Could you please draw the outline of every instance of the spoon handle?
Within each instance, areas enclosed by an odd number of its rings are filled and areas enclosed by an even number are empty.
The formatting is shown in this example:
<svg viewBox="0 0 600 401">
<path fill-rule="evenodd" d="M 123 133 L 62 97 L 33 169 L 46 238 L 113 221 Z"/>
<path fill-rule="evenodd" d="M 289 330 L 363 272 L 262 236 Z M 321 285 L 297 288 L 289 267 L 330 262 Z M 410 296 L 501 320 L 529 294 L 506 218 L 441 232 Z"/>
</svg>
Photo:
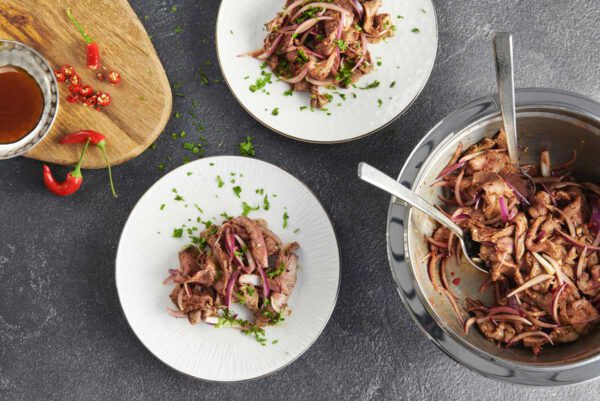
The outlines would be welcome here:
<svg viewBox="0 0 600 401">
<path fill-rule="evenodd" d="M 497 83 L 499 96 L 504 128 L 506 135 L 509 155 L 512 165 L 519 166 L 517 131 L 516 126 L 515 96 L 513 66 L 513 57 L 512 36 L 510 33 L 501 32 L 494 34 L 493 41 L 493 46 L 495 58 Z"/>
<path fill-rule="evenodd" d="M 364 162 L 360 162 L 358 168 L 358 174 L 359 178 L 397 197 L 404 206 L 409 205 L 419 210 L 454 232 L 459 238 L 463 238 L 463 230 L 444 214 L 424 199 L 389 176 L 377 169 Z"/>
</svg>

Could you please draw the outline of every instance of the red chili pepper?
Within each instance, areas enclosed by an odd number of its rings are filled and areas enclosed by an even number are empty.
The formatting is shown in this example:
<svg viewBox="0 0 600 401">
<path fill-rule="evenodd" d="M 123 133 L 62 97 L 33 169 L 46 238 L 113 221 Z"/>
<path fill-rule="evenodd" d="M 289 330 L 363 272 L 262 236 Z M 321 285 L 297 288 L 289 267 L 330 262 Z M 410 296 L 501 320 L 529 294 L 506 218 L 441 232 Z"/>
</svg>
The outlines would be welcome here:
<svg viewBox="0 0 600 401">
<path fill-rule="evenodd" d="M 78 85 L 82 84 L 81 83 L 81 79 L 80 76 L 76 73 L 74 73 L 70 78 L 70 80 L 71 84 Z"/>
<path fill-rule="evenodd" d="M 87 65 L 89 69 L 95 70 L 100 67 L 100 63 L 99 48 L 97 44 L 87 33 L 83 27 L 74 17 L 71 12 L 71 8 L 67 8 L 67 15 L 72 22 L 79 31 L 83 37 L 86 42 L 87 54 Z"/>
<path fill-rule="evenodd" d="M 94 94 L 94 90 L 91 86 L 87 85 L 83 85 L 79 90 L 79 94 L 85 97 L 88 97 L 93 95 Z"/>
<path fill-rule="evenodd" d="M 97 104 L 100 106 L 105 107 L 111 104 L 111 98 L 109 94 L 107 93 L 98 93 L 97 96 Z"/>
<path fill-rule="evenodd" d="M 66 98 L 67 102 L 71 103 L 75 103 L 79 100 L 79 96 L 75 94 L 68 94 Z"/>
<path fill-rule="evenodd" d="M 68 88 L 71 93 L 75 95 L 78 95 L 80 91 L 81 87 L 80 85 L 76 84 L 71 84 Z"/>
<path fill-rule="evenodd" d="M 60 70 L 54 70 L 54 74 L 58 82 L 64 82 L 66 79 L 67 78 L 65 74 Z"/>
<path fill-rule="evenodd" d="M 72 66 L 68 65 L 63 65 L 61 68 L 61 72 L 67 77 L 68 77 L 72 76 L 75 72 L 74 68 Z"/>
<path fill-rule="evenodd" d="M 105 76 L 104 74 L 99 72 L 99 73 L 96 74 L 96 78 L 100 81 L 104 81 L 105 80 Z"/>
<path fill-rule="evenodd" d="M 61 144 L 72 144 L 79 143 L 88 142 L 97 147 L 101 150 L 104 159 L 107 165 L 109 176 L 109 180 L 112 193 L 114 197 L 118 197 L 115 190 L 112 176 L 111 167 L 106 151 L 107 142 L 105 136 L 98 132 L 91 130 L 82 130 L 67 135 L 63 137 L 60 141 Z"/>
<path fill-rule="evenodd" d="M 110 83 L 114 85 L 116 85 L 120 83 L 121 81 L 121 77 L 119 73 L 115 71 L 110 71 L 108 75 Z"/>
<path fill-rule="evenodd" d="M 54 194 L 58 196 L 67 196 L 76 192 L 81 186 L 83 182 L 83 177 L 81 171 L 81 163 L 91 140 L 87 140 L 78 162 L 74 170 L 68 173 L 65 181 L 60 183 L 56 181 L 48 165 L 43 165 L 43 178 L 45 186 Z"/>
<path fill-rule="evenodd" d="M 95 95 L 91 96 L 86 99 L 85 98 L 84 105 L 86 106 L 90 106 L 92 107 L 96 105 L 97 101 L 97 97 L 98 96 Z"/>
</svg>

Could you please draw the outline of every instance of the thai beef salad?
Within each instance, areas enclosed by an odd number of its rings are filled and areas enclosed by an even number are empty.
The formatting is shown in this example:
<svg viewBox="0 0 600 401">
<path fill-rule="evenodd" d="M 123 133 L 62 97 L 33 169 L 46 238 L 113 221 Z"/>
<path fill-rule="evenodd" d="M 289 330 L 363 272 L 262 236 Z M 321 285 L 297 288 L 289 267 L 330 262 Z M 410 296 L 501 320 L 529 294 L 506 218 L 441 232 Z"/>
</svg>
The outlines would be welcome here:
<svg viewBox="0 0 600 401">
<path fill-rule="evenodd" d="M 561 164 L 551 165 L 549 151 L 542 151 L 538 164 L 517 167 L 511 164 L 508 154 L 505 133 L 501 131 L 494 139 L 486 138 L 463 151 L 463 144 L 459 145 L 449 163 L 433 185 L 443 189 L 439 198 L 445 205 L 442 209 L 480 245 L 479 256 L 489 269 L 489 279 L 483 283 L 480 292 L 493 289 L 495 301 L 488 306 L 478 300 L 467 298 L 465 308 L 469 316 L 465 321 L 457 302 L 458 298 L 447 281 L 447 260 L 454 255 L 458 258 L 460 247 L 459 242 L 446 227 L 438 227 L 428 239 L 430 251 L 428 265 L 429 275 L 434 287 L 444 292 L 464 326 L 465 335 L 474 323 L 486 338 L 508 346 L 519 343 L 529 348 L 537 355 L 544 345 L 573 342 L 591 330 L 600 320 L 598 309 L 600 302 L 600 187 L 590 182 L 577 182 L 571 169 L 576 159 L 576 151 L 570 160 Z"/>
<path fill-rule="evenodd" d="M 377 14 L 382 4 L 382 0 L 332 0 L 326 1 L 304 0 L 288 0 L 283 10 L 272 20 L 266 24 L 267 35 L 262 48 L 245 54 L 264 61 L 279 79 L 290 84 L 290 91 L 309 92 L 312 108 L 323 108 L 331 99 L 330 95 L 320 93 L 320 87 L 349 87 L 374 69 L 367 44 L 377 42 L 394 35 L 395 27 L 391 22 L 390 14 Z"/>
<path fill-rule="evenodd" d="M 286 305 L 296 283 L 298 258 L 295 252 L 300 246 L 296 243 L 284 244 L 278 236 L 269 229 L 266 221 L 261 219 L 251 219 L 245 216 L 229 218 L 220 225 L 210 225 L 202 232 L 194 243 L 179 252 L 179 268 L 170 270 L 165 283 L 173 282 L 175 286 L 169 296 L 177 309 L 167 309 L 172 316 L 188 319 L 191 324 L 203 322 L 220 327 L 237 327 L 247 334 L 252 335 L 264 346 L 266 342 L 264 327 L 279 324 L 291 313 Z M 231 310 L 232 303 L 238 303 L 248 309 L 254 316 L 253 322 L 238 318 Z"/>
</svg>

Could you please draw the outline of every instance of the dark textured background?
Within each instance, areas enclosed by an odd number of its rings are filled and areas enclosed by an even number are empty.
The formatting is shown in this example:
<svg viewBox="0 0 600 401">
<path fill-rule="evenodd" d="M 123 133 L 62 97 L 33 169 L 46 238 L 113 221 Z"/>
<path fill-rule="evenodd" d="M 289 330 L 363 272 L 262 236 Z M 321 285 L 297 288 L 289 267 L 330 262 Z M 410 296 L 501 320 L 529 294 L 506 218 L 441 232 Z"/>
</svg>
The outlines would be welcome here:
<svg viewBox="0 0 600 401">
<path fill-rule="evenodd" d="M 412 147 L 439 120 L 458 106 L 495 90 L 494 70 L 489 39 L 492 31 L 505 30 L 515 33 L 516 81 L 518 87 L 542 86 L 571 90 L 600 101 L 599 1 L 440 0 L 436 2 L 440 30 L 438 55 L 431 79 L 412 108 L 387 129 L 373 136 L 348 144 L 322 146 L 299 143 L 267 131 L 242 110 L 221 80 L 214 44 L 215 21 L 219 5 L 217 0 L 173 1 L 132 0 L 132 4 L 149 31 L 172 83 L 182 81 L 185 98 L 175 97 L 173 110 L 185 113 L 196 99 L 208 143 L 207 154 L 237 154 L 237 144 L 248 134 L 255 137 L 257 157 L 283 167 L 306 183 L 319 196 L 334 221 L 342 252 L 342 285 L 338 303 L 330 323 L 313 347 L 291 366 L 267 378 L 241 384 L 222 385 L 201 382 L 176 373 L 154 358 L 135 337 L 121 313 L 114 282 L 114 259 L 121 229 L 136 200 L 162 175 L 156 164 L 166 162 L 167 171 L 179 165 L 189 153 L 169 134 L 183 130 L 194 132 L 189 116 L 171 120 L 155 151 L 149 151 L 115 171 L 120 198 L 112 199 L 107 188 L 105 171 L 87 171 L 85 187 L 75 196 L 63 199 L 53 197 L 42 187 L 40 162 L 22 158 L 0 162 L 0 400 L 165 400 L 174 399 L 247 400 L 483 400 L 521 399 L 526 400 L 599 400 L 600 381 L 574 387 L 542 390 L 503 384 L 480 377 L 450 360 L 421 334 L 404 309 L 393 284 L 386 257 L 384 226 L 389 197 L 356 180 L 356 164 L 363 159 L 394 175 L 398 173 Z M 200 67 L 211 81 L 207 86 L 195 78 Z M 173 32 L 178 25 L 184 30 L 180 33 Z"/>
</svg>

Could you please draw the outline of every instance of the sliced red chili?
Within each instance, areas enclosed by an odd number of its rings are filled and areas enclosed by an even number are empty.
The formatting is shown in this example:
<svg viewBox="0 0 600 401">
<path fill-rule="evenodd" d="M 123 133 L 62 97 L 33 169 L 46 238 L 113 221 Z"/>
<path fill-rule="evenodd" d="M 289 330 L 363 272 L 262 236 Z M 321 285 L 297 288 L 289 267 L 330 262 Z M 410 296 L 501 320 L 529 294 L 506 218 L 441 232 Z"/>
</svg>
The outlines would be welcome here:
<svg viewBox="0 0 600 401">
<path fill-rule="evenodd" d="M 85 99 L 84 104 L 86 106 L 95 106 L 97 103 L 97 98 L 96 94 Z"/>
<path fill-rule="evenodd" d="M 87 85 L 82 85 L 79 90 L 79 94 L 85 97 L 88 97 L 93 95 L 94 94 L 94 90 L 91 86 Z"/>
<path fill-rule="evenodd" d="M 79 92 L 81 88 L 81 86 L 77 84 L 70 84 L 68 88 L 71 93 L 75 94 L 79 94 Z"/>
<path fill-rule="evenodd" d="M 60 70 L 54 70 L 54 74 L 58 82 L 64 82 L 66 79 L 67 78 L 65 74 Z"/>
<path fill-rule="evenodd" d="M 99 73 L 96 74 L 96 78 L 100 81 L 104 81 L 105 80 L 105 76 L 104 74 L 99 72 Z"/>
<path fill-rule="evenodd" d="M 121 77 L 119 73 L 115 71 L 110 71 L 108 75 L 110 83 L 114 85 L 116 85 L 120 83 L 121 81 Z"/>
<path fill-rule="evenodd" d="M 107 93 L 99 93 L 97 99 L 97 104 L 100 106 L 105 107 L 111 104 L 111 98 L 109 94 Z"/>
<path fill-rule="evenodd" d="M 66 98 L 67 102 L 71 103 L 75 103 L 79 100 L 79 96 L 78 95 L 70 94 L 66 96 Z"/>
<path fill-rule="evenodd" d="M 73 73 L 71 77 L 70 76 L 70 81 L 72 84 L 79 85 L 81 84 L 81 80 L 80 76 L 76 73 Z"/>
<path fill-rule="evenodd" d="M 72 66 L 68 65 L 63 65 L 61 68 L 62 73 L 67 77 L 71 77 L 74 73 L 75 75 L 75 70 Z"/>
</svg>

